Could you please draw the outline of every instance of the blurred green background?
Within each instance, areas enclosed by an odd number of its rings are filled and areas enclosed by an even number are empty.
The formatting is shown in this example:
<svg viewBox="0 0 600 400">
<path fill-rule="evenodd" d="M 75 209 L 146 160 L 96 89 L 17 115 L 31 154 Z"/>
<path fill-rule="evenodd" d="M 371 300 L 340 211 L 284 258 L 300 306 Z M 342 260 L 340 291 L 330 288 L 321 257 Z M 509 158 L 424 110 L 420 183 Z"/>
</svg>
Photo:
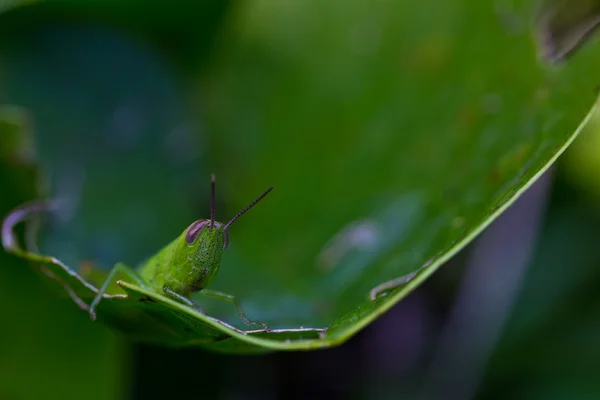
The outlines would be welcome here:
<svg viewBox="0 0 600 400">
<path fill-rule="evenodd" d="M 47 222 L 40 239 L 41 249 L 76 267 L 87 261 L 107 269 L 118 260 L 134 265 L 168 242 L 192 221 L 208 214 L 208 176 L 217 172 L 217 217 L 227 220 L 271 183 L 278 187 L 271 197 L 236 225 L 215 288 L 241 295 L 247 312 L 277 327 L 326 326 L 335 321 L 340 336 L 362 316 L 377 311 L 366 295 L 381 282 L 414 272 L 449 253 L 531 179 L 567 142 L 597 97 L 600 45 L 587 35 L 598 9 L 596 1 L 581 1 L 560 24 L 550 10 L 565 4 L 522 1 L 377 2 L 343 1 L 172 1 L 70 1 L 0 2 L 0 105 L 0 209 L 4 213 L 27 200 L 57 195 L 71 200 L 71 209 Z M 340 348 L 310 353 L 233 356 L 192 349 L 170 350 L 132 343 L 89 317 L 21 260 L 0 253 L 0 340 L 5 344 L 0 359 L 0 399 L 160 398 L 165 396 L 227 398 L 597 398 L 600 389 L 598 291 L 600 256 L 596 250 L 600 196 L 600 124 L 595 119 L 553 170 L 488 231 L 396 306 Z M 348 249 L 334 239 L 358 221 L 363 230 Z M 237 324 L 234 311 L 227 305 L 209 304 L 209 311 Z M 486 272 L 480 265 L 499 266 Z"/>
</svg>

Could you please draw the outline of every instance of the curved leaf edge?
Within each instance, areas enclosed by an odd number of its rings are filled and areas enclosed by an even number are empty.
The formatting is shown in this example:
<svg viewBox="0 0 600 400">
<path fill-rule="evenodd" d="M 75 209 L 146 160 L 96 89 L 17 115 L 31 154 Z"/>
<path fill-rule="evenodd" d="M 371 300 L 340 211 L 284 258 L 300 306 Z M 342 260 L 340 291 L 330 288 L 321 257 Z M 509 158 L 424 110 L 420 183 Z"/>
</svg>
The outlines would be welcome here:
<svg viewBox="0 0 600 400">
<path fill-rule="evenodd" d="M 552 156 L 544 166 L 538 171 L 511 196 L 500 206 L 496 209 L 480 224 L 476 227 L 460 241 L 438 258 L 417 273 L 414 278 L 402 285 L 402 289 L 393 294 L 388 297 L 387 301 L 383 301 L 373 312 L 366 316 L 361 318 L 349 328 L 341 329 L 336 335 L 335 344 L 339 344 L 357 333 L 375 319 L 387 311 L 400 300 L 410 293 L 436 271 L 440 267 L 464 248 L 489 226 L 493 222 L 507 209 L 547 171 L 579 135 L 597 111 L 599 95 L 589 111 L 573 133 L 565 143 L 557 149 L 556 153 Z M 386 281 L 378 286 L 386 285 Z M 398 278 L 388 281 L 392 282 Z M 335 321 L 331 326 L 335 325 Z"/>
<path fill-rule="evenodd" d="M 170 308 L 199 320 L 233 338 L 265 349 L 290 351 L 299 350 L 313 350 L 334 347 L 342 344 L 388 310 L 422 283 L 442 265 L 454 256 L 473 240 L 494 221 L 524 193 L 541 175 L 547 171 L 558 158 L 578 136 L 593 116 L 597 108 L 597 100 L 572 135 L 556 152 L 542 168 L 538 171 L 509 198 L 489 215 L 486 219 L 462 239 L 429 265 L 421 269 L 412 279 L 398 287 L 388 289 L 396 293 L 383 295 L 375 299 L 376 304 L 372 310 L 364 315 L 357 318 L 350 324 L 341 322 L 354 315 L 357 309 L 352 310 L 336 320 L 327 328 L 313 328 L 281 329 L 273 330 L 272 333 L 281 333 L 285 332 L 294 333 L 302 330 L 320 333 L 318 339 L 304 339 L 292 341 L 285 341 L 254 336 L 255 333 L 270 334 L 263 331 L 242 331 L 217 319 L 197 312 L 186 306 L 161 295 L 123 281 L 119 283 L 124 289 L 151 296 Z M 7 252 L 34 262 L 39 262 L 41 258 L 51 260 L 65 270 L 65 265 L 55 258 L 34 253 L 21 249 L 15 239 L 6 240 L 8 232 L 4 229 L 11 213 L 5 219 L 3 225 L 3 241 L 4 247 Z M 340 328 L 333 331 L 328 330 L 340 324 Z M 185 345 L 192 346 L 197 345 L 192 341 Z M 71 274 L 71 270 L 67 268 L 65 272 Z M 12 237 L 12 225 L 10 235 Z"/>
</svg>

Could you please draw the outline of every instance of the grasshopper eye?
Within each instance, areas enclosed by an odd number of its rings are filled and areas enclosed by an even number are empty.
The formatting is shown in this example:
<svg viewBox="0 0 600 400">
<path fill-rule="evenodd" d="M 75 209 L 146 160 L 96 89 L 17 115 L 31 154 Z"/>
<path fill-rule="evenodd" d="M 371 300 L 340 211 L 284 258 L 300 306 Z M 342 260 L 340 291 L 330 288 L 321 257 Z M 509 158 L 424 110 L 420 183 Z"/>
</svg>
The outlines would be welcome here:
<svg viewBox="0 0 600 400">
<path fill-rule="evenodd" d="M 186 232 L 185 239 L 188 244 L 192 244 L 196 239 L 199 235 L 202 230 L 209 225 L 210 221 L 206 220 L 198 220 L 194 222 L 187 228 Z"/>
</svg>

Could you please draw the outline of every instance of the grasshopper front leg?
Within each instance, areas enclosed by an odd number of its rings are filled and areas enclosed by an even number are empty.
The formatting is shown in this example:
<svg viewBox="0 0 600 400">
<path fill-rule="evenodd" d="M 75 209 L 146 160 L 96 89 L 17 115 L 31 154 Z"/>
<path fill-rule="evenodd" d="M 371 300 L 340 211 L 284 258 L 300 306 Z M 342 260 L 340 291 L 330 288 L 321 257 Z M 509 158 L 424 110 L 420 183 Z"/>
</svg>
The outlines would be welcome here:
<svg viewBox="0 0 600 400">
<path fill-rule="evenodd" d="M 204 312 L 201 307 L 197 305 L 191 300 L 184 296 L 176 292 L 169 287 L 168 286 L 164 286 L 163 288 L 163 292 L 169 297 L 186 305 L 203 314 L 204 314 Z"/>
<path fill-rule="evenodd" d="M 95 321 L 96 317 L 95 309 L 98 305 L 110 284 L 117 281 L 116 276 L 118 274 L 120 274 L 120 278 L 129 281 L 138 285 L 145 288 L 146 284 L 133 269 L 126 265 L 122 263 L 117 263 L 110 272 L 90 306 L 89 310 L 90 318 Z"/>
</svg>

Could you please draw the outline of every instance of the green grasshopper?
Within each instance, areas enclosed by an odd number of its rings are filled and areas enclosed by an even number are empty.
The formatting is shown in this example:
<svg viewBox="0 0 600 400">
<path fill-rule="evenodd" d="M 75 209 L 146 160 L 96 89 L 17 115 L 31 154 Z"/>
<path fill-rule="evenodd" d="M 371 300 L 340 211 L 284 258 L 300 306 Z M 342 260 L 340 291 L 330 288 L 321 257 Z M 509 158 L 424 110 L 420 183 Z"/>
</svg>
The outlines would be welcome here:
<svg viewBox="0 0 600 400">
<path fill-rule="evenodd" d="M 240 303 L 233 295 L 213 290 L 206 289 L 212 282 L 218 272 L 223 252 L 228 245 L 228 228 L 240 217 L 266 196 L 274 188 L 273 185 L 225 224 L 215 221 L 215 177 L 213 173 L 211 181 L 211 210 L 210 219 L 203 219 L 195 221 L 177 238 L 134 270 L 122 263 L 117 263 L 111 271 L 101 287 L 89 308 L 89 313 L 92 320 L 96 319 L 95 309 L 104 296 L 109 285 L 114 282 L 118 273 L 124 281 L 130 280 L 141 287 L 164 295 L 174 300 L 187 305 L 202 313 L 203 311 L 188 297 L 193 293 L 198 292 L 202 295 L 230 302 L 236 306 L 240 319 L 249 326 L 260 325 L 265 330 L 270 330 L 266 324 L 249 320 L 245 315 Z"/>
</svg>

